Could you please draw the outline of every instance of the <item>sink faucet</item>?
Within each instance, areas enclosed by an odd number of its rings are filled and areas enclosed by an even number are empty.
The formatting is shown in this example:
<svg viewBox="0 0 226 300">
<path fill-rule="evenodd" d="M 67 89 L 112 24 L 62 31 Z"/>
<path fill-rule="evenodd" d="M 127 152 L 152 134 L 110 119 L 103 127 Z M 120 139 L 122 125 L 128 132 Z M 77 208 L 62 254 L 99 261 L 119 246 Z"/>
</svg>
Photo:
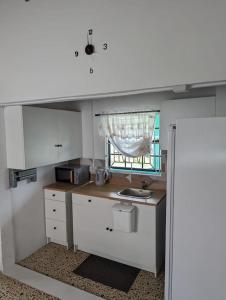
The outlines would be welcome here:
<svg viewBox="0 0 226 300">
<path fill-rule="evenodd" d="M 131 164 L 131 171 L 128 175 L 127 177 L 126 175 L 126 180 L 127 178 L 130 183 L 131 185 L 132 181 L 132 162 Z"/>
<path fill-rule="evenodd" d="M 150 177 L 148 181 L 148 179 L 143 180 L 141 183 L 142 189 L 145 189 L 149 187 L 153 182 L 153 181 Z"/>
</svg>

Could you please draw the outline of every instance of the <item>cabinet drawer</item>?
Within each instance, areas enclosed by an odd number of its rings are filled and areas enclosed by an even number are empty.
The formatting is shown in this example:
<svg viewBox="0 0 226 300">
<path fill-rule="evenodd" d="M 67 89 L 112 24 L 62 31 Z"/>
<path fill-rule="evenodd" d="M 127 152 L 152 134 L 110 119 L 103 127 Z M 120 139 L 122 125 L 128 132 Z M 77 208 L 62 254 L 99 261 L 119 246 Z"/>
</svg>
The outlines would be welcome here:
<svg viewBox="0 0 226 300">
<path fill-rule="evenodd" d="M 67 222 L 66 221 L 66 203 L 64 202 L 57 201 L 45 199 L 45 212 L 46 218 L 54 219 Z"/>
<path fill-rule="evenodd" d="M 66 242 L 67 242 L 66 225 L 66 223 L 61 221 L 46 219 L 46 236 L 55 240 Z"/>
<path fill-rule="evenodd" d="M 119 202 L 118 201 L 112 200 L 105 198 L 101 198 L 90 196 L 75 194 L 74 193 L 72 197 L 73 201 L 73 205 L 86 206 L 90 207 L 101 208 L 106 206 L 110 207 L 114 204 Z"/>
<path fill-rule="evenodd" d="M 52 190 L 45 189 L 44 191 L 45 197 L 46 199 L 55 200 L 61 201 L 65 201 L 66 197 L 66 193 L 64 192 Z"/>
</svg>

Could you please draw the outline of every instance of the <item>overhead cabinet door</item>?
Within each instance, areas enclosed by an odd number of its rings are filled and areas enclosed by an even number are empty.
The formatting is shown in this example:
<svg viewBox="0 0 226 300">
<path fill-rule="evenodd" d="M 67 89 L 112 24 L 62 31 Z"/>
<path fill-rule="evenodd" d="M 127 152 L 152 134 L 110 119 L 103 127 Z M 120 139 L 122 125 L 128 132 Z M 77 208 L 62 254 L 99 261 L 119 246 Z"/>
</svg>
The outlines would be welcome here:
<svg viewBox="0 0 226 300">
<path fill-rule="evenodd" d="M 25 168 L 34 167 L 38 166 L 45 165 L 53 164 L 58 162 L 58 153 L 57 149 L 58 141 L 58 122 L 55 110 L 29 107 L 22 108 L 23 114 L 23 120 L 24 140 L 25 162 Z"/>
<path fill-rule="evenodd" d="M 169 126 L 175 124 L 178 119 L 194 118 L 198 118 L 215 117 L 216 113 L 215 109 L 216 105 L 215 101 L 216 101 L 215 97 L 204 97 L 200 98 L 182 99 L 175 100 L 171 100 L 163 102 L 161 106 L 160 115 L 160 146 L 162 150 L 168 150 L 168 134 Z"/>
<path fill-rule="evenodd" d="M 5 107 L 6 146 L 7 150 L 7 164 L 8 168 L 19 169 L 28 169 L 52 164 L 82 157 L 81 156 L 82 151 L 81 122 L 81 117 L 79 112 L 72 112 L 50 109 L 22 106 Z"/>
<path fill-rule="evenodd" d="M 64 111 L 60 110 L 62 111 L 57 111 L 58 133 L 59 156 L 58 160 L 61 161 L 71 160 L 82 156 L 82 138 L 81 113 L 79 112 Z"/>
</svg>

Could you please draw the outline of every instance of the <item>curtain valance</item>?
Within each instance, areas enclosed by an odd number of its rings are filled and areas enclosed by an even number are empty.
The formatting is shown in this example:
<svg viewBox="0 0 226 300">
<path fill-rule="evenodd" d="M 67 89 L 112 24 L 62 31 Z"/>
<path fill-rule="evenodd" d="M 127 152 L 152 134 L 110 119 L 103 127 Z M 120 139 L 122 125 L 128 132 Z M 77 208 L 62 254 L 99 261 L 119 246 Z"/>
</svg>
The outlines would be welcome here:
<svg viewBox="0 0 226 300">
<path fill-rule="evenodd" d="M 148 154 L 150 151 L 152 136 L 154 130 L 155 116 L 155 112 L 140 113 L 139 112 L 135 113 L 115 114 L 107 115 L 103 115 L 99 117 L 99 135 L 109 139 L 112 144 L 123 154 L 130 157 L 136 157 Z"/>
</svg>

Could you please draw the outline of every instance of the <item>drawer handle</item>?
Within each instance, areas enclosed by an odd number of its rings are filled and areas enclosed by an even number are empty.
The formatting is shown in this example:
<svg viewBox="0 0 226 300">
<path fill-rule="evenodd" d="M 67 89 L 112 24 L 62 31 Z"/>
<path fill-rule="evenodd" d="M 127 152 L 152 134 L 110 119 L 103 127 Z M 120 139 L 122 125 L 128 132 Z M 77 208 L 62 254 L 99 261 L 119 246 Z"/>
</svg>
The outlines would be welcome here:
<svg viewBox="0 0 226 300">
<path fill-rule="evenodd" d="M 88 202 L 92 202 L 91 198 L 90 200 L 89 198 Z"/>
<path fill-rule="evenodd" d="M 57 195 L 53 194 L 51 195 L 54 197 Z"/>
<path fill-rule="evenodd" d="M 114 231 L 112 230 L 114 229 L 110 229 L 110 232 Z"/>
<path fill-rule="evenodd" d="M 56 209 L 53 209 L 53 212 L 56 212 Z"/>
<path fill-rule="evenodd" d="M 106 229 L 108 232 L 109 228 L 109 227 L 107 227 Z"/>
<path fill-rule="evenodd" d="M 53 229 L 56 230 L 58 228 L 54 226 Z"/>
</svg>

